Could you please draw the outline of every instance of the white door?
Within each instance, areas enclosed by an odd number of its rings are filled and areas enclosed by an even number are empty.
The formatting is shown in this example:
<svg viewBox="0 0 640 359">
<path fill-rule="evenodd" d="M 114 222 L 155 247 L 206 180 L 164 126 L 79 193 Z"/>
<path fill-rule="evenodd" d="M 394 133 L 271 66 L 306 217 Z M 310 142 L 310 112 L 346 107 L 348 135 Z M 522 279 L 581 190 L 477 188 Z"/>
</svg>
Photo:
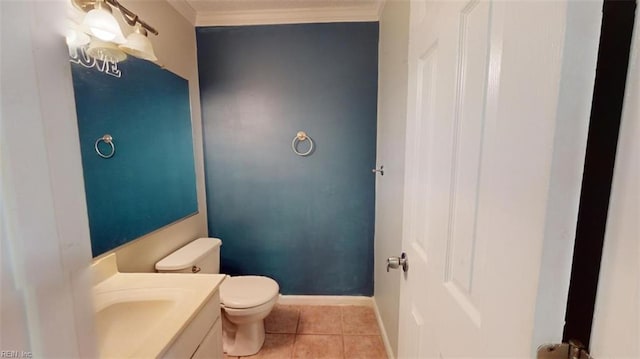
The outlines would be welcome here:
<svg viewBox="0 0 640 359">
<path fill-rule="evenodd" d="M 591 342 L 591 352 L 596 359 L 625 359 L 640 358 L 640 197 L 640 103 L 640 27 L 636 21 L 624 102 L 624 106 L 614 172 L 600 275 L 594 318 Z"/>
<path fill-rule="evenodd" d="M 399 358 L 531 358 L 538 344 L 533 337 L 544 313 L 535 310 L 539 293 L 545 290 L 545 283 L 539 283 L 547 221 L 553 210 L 548 203 L 562 200 L 548 194 L 555 177 L 553 161 L 562 157 L 554 151 L 554 136 L 560 122 L 558 113 L 565 33 L 568 11 L 567 2 L 515 1 L 413 1 L 410 12 L 409 74 L 403 248 L 408 255 L 409 269 L 401 283 Z M 567 198 L 576 214 L 578 197 Z M 553 306 L 561 308 L 567 304 L 560 298 Z M 586 115 L 580 129 L 589 121 Z M 570 261 L 570 253 L 563 258 Z"/>
</svg>

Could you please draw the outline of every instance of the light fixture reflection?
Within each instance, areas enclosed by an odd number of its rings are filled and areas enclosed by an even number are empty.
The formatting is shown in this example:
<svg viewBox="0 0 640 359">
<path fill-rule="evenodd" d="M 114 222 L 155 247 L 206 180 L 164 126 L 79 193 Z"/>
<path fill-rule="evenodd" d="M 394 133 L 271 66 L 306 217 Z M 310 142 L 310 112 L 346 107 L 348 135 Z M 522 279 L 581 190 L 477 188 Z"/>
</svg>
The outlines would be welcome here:
<svg viewBox="0 0 640 359">
<path fill-rule="evenodd" d="M 78 30 L 76 26 L 67 28 L 66 41 L 68 47 L 73 48 L 81 47 L 89 43 L 91 39 L 88 35 L 83 32 Z"/>
<path fill-rule="evenodd" d="M 90 44 L 86 52 L 88 55 L 96 59 L 104 61 L 119 62 L 125 60 L 128 56 L 117 46 L 111 42 L 102 41 L 97 39 L 93 39 Z"/>
<path fill-rule="evenodd" d="M 127 38 L 127 42 L 119 47 L 126 52 L 131 55 L 145 60 L 152 61 L 157 61 L 157 58 L 155 54 L 151 43 L 147 36 L 147 31 L 138 24 L 137 23 L 133 31 Z"/>
</svg>

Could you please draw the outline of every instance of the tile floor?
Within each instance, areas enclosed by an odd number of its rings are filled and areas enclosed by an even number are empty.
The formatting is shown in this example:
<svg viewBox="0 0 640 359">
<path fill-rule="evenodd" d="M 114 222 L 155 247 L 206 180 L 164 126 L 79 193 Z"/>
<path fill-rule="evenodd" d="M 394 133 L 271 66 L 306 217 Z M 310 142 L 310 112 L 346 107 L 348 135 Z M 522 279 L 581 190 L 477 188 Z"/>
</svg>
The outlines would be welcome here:
<svg viewBox="0 0 640 359">
<path fill-rule="evenodd" d="M 240 358 L 261 359 L 385 359 L 387 358 L 373 308 L 361 306 L 302 306 L 276 305 L 272 312 L 265 320 L 266 339 L 260 352 L 253 356 Z M 237 358 L 224 355 L 226 359 Z"/>
</svg>

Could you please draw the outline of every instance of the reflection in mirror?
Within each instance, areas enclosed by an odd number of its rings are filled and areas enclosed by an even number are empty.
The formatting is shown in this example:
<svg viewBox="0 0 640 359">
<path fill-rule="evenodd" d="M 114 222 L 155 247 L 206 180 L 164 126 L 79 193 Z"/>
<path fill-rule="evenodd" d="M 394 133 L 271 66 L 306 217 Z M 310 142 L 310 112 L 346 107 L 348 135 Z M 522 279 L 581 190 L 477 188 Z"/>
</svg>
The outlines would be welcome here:
<svg viewBox="0 0 640 359">
<path fill-rule="evenodd" d="M 112 249 L 197 212 L 197 201 L 188 81 L 152 63 L 131 57 L 122 62 L 114 63 L 89 58 L 81 49 L 71 55 L 71 63 L 77 115 L 93 256 L 97 256 Z"/>
</svg>

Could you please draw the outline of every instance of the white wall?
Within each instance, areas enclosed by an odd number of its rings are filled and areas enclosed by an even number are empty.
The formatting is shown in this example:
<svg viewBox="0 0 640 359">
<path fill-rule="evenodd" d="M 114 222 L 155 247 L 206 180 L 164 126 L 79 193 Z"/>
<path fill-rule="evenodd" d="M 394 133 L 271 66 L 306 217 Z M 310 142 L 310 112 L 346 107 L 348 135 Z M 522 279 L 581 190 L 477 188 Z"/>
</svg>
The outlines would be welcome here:
<svg viewBox="0 0 640 359">
<path fill-rule="evenodd" d="M 545 222 L 544 242 L 536 305 L 536 318 L 533 348 L 546 343 L 560 342 L 562 338 L 575 236 L 588 128 L 593 90 L 602 14 L 602 1 L 578 2 L 569 1 L 567 5 L 566 28 L 564 38 L 560 88 L 556 115 L 557 119 L 553 147 L 553 155 Z"/>
<path fill-rule="evenodd" d="M 393 354 L 397 356 L 398 336 L 398 322 L 400 274 L 397 270 L 386 273 L 386 257 L 401 255 L 404 179 L 406 106 L 408 66 L 407 59 L 408 51 L 409 1 L 387 1 L 381 15 L 380 24 L 379 64 L 377 164 L 386 167 L 384 176 L 377 175 L 376 188 L 375 255 L 374 280 L 374 296 Z"/>
<path fill-rule="evenodd" d="M 640 186 L 639 182 L 640 174 L 640 91 L 640 23 L 636 17 L 636 23 L 626 87 L 622 120 L 615 165 L 600 274 L 591 341 L 592 352 L 595 358 L 609 359 L 640 358 Z"/>
<path fill-rule="evenodd" d="M 201 110 L 200 104 L 195 31 L 194 27 L 171 6 L 166 1 L 122 0 L 122 4 L 139 15 L 144 20 L 158 30 L 159 36 L 148 34 L 160 63 L 169 70 L 188 80 L 190 92 L 198 200 L 198 214 L 144 236 L 116 249 L 119 269 L 124 272 L 154 272 L 154 264 L 169 253 L 198 237 L 207 236 L 206 199 L 205 194 L 202 133 Z"/>
<path fill-rule="evenodd" d="M 2 281 L 1 303 L 2 323 L 0 350 L 32 351 L 34 357 L 62 358 L 96 357 L 88 271 L 91 260 L 88 224 L 69 60 L 62 29 L 66 8 L 65 0 L 42 2 L 0 1 L 1 23 L 1 85 L 0 150 L 2 171 L 0 196 Z"/>
</svg>

